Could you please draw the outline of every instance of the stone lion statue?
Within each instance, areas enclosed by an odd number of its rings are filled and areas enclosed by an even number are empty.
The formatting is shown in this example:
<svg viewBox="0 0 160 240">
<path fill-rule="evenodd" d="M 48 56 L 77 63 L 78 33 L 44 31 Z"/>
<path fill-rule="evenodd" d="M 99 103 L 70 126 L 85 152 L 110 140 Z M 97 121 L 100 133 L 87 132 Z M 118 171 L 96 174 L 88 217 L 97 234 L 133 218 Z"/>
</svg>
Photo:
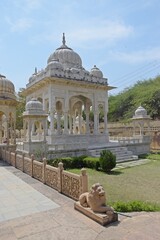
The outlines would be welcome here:
<svg viewBox="0 0 160 240">
<path fill-rule="evenodd" d="M 114 212 L 114 209 L 111 207 L 106 205 L 106 199 L 105 192 L 102 185 L 98 183 L 95 183 L 91 188 L 89 192 L 84 193 L 80 195 L 79 200 L 81 206 L 86 207 L 90 207 L 94 212 L 105 213 Z"/>
</svg>

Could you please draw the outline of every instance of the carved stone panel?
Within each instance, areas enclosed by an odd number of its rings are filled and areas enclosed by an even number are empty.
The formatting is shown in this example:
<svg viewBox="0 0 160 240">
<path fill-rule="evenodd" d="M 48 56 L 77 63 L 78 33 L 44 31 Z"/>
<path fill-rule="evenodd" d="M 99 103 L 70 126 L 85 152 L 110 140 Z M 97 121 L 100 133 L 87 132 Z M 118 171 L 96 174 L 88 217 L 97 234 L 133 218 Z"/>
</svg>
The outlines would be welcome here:
<svg viewBox="0 0 160 240">
<path fill-rule="evenodd" d="M 23 171 L 23 159 L 22 155 L 17 154 L 16 157 L 16 166 L 19 170 Z"/>
<path fill-rule="evenodd" d="M 34 161 L 33 164 L 33 177 L 41 181 L 43 181 L 43 163 L 37 162 L 39 161 Z"/>
<path fill-rule="evenodd" d="M 45 175 L 45 181 L 47 185 L 57 190 L 58 190 L 58 170 L 56 168 L 48 166 L 46 166 Z"/>
<path fill-rule="evenodd" d="M 31 176 L 32 172 L 32 163 L 31 159 L 30 159 L 26 157 L 24 159 L 24 172 Z"/>
<path fill-rule="evenodd" d="M 68 173 L 65 171 L 62 174 L 62 193 L 63 193 L 68 196 L 76 200 L 80 199 L 79 198 L 80 192 L 80 178 L 77 174 L 77 176 L 72 175 L 74 174 Z"/>
</svg>

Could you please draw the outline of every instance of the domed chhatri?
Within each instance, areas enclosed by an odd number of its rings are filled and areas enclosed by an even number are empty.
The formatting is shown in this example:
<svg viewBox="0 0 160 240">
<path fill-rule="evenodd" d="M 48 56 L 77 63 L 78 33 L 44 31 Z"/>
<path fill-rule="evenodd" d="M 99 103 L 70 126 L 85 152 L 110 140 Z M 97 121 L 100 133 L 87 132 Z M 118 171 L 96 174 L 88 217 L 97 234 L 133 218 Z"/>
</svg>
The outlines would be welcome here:
<svg viewBox="0 0 160 240">
<path fill-rule="evenodd" d="M 102 78 L 103 78 L 103 74 L 101 70 L 100 69 L 95 66 L 97 65 L 94 65 L 94 66 L 91 70 L 90 74 L 95 77 Z"/>
<path fill-rule="evenodd" d="M 25 115 L 42 115 L 46 113 L 44 112 L 42 103 L 35 98 L 32 98 L 31 100 L 27 102 L 25 109 L 26 111 L 22 114 Z"/>
<path fill-rule="evenodd" d="M 46 77 L 50 77 L 58 79 L 59 78 L 68 80 L 69 79 L 77 81 L 91 82 L 89 83 L 95 84 L 108 85 L 108 81 L 106 77 L 105 79 L 101 70 L 95 66 L 92 68 L 90 72 L 85 69 L 82 65 L 82 61 L 80 56 L 75 52 L 74 53 L 73 49 L 67 46 L 64 33 L 63 32 L 62 45 L 58 48 L 50 55 L 48 59 L 46 68 L 39 71 L 35 71 L 29 79 L 29 83 L 27 85 L 28 88 L 36 82 L 39 81 Z"/>
<path fill-rule="evenodd" d="M 0 74 L 0 97 L 3 98 L 16 99 L 15 93 L 15 89 L 14 84 L 3 75 Z"/>
<path fill-rule="evenodd" d="M 61 70 L 63 70 L 63 66 L 62 63 L 59 62 L 59 60 L 53 59 L 47 64 L 47 68 Z"/>
<path fill-rule="evenodd" d="M 135 114 L 133 117 L 134 118 L 149 118 L 149 115 L 148 117 L 146 109 L 141 106 L 140 106 L 136 109 Z"/>
<path fill-rule="evenodd" d="M 59 148 L 66 149 L 76 149 L 77 147 L 82 149 L 92 145 L 108 143 L 109 139 L 107 124 L 108 100 L 108 91 L 114 88 L 114 87 L 108 85 L 108 79 L 103 77 L 103 73 L 96 65 L 89 71 L 83 67 L 81 57 L 69 47 L 66 44 L 66 40 L 63 32 L 62 45 L 51 54 L 48 59 L 47 66 L 43 69 L 39 71 L 36 69 L 22 93 L 28 103 L 26 105 L 26 111 L 23 116 L 26 122 L 26 127 L 28 121 L 32 122 L 35 116 L 36 122 L 38 118 L 45 118 L 45 114 L 47 115 L 50 122 L 47 127 L 47 140 L 51 145 L 53 149 Z M 99 114 L 100 108 L 104 115 L 104 126 L 103 130 L 100 129 L 99 118 Z M 91 108 L 94 114 L 94 123 L 92 124 L 89 119 Z M 86 117 L 86 121 L 83 120 L 83 111 L 85 111 Z M 34 138 L 36 133 L 34 133 L 32 138 Z M 36 100 L 40 99 L 41 103 Z M 37 124 L 35 128 L 38 128 Z"/>
<path fill-rule="evenodd" d="M 82 61 L 79 55 L 66 45 L 66 42 L 64 32 L 63 35 L 62 46 L 58 47 L 54 53 L 52 53 L 48 59 L 47 63 L 49 63 L 54 60 L 53 59 L 57 60 L 61 63 L 63 64 L 65 69 L 68 68 L 76 67 L 77 68 L 81 68 L 82 66 Z"/>
<path fill-rule="evenodd" d="M 11 144 L 15 144 L 16 142 L 15 128 L 16 126 L 16 107 L 18 103 L 17 98 L 15 94 L 15 89 L 14 84 L 3 75 L 0 74 L 0 144 L 2 143 L 6 143 L 8 146 L 11 142 Z M 10 142 L 9 140 L 9 136 L 11 137 Z"/>
</svg>

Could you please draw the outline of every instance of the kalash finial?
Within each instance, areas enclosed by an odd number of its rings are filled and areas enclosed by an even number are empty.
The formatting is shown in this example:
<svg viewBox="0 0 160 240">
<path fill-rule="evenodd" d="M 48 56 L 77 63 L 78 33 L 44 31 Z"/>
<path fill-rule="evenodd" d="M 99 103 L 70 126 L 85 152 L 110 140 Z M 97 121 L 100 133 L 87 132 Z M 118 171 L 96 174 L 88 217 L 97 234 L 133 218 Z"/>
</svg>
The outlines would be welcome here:
<svg viewBox="0 0 160 240">
<path fill-rule="evenodd" d="M 63 37 L 62 42 L 64 46 L 66 42 L 65 37 L 65 33 L 63 33 Z"/>
</svg>

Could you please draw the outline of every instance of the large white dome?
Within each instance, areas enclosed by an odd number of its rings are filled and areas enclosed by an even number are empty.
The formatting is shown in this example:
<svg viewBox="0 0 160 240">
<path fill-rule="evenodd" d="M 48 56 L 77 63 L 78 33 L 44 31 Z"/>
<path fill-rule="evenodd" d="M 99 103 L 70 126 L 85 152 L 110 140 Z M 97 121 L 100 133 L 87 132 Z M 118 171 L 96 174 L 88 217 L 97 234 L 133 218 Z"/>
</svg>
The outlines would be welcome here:
<svg viewBox="0 0 160 240">
<path fill-rule="evenodd" d="M 56 49 L 56 51 L 49 56 L 47 63 L 49 63 L 54 60 L 58 60 L 59 62 L 63 64 L 64 69 L 69 68 L 74 68 L 72 67 L 78 68 L 82 68 L 82 61 L 79 55 L 66 45 L 65 36 L 63 32 L 63 37 L 62 46 Z"/>
</svg>

